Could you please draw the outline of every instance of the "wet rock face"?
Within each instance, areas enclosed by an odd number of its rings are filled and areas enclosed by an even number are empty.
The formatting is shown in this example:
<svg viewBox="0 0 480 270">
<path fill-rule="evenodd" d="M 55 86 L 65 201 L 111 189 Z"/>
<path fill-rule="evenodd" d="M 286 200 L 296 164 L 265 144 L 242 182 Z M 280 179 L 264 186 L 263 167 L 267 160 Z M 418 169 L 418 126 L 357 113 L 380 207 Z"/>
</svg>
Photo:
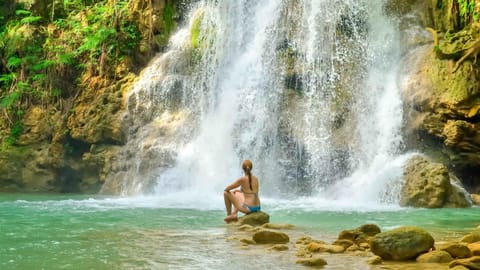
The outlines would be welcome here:
<svg viewBox="0 0 480 270">
<path fill-rule="evenodd" d="M 406 165 L 404 171 L 404 176 L 405 182 L 402 188 L 400 203 L 403 206 L 407 206 L 431 208 L 450 207 L 466 207 L 470 205 L 469 201 L 464 193 L 463 197 L 457 193 L 461 192 L 452 184 L 451 185 L 449 171 L 443 164 L 431 162 L 421 156 L 414 156 Z"/>
<path fill-rule="evenodd" d="M 428 251 L 434 246 L 434 239 L 430 234 L 422 229 L 415 227 L 402 227 L 389 231 L 380 233 L 374 236 L 370 243 L 371 250 L 374 254 L 379 256 L 386 260 L 393 260 L 400 261 L 415 258 L 419 255 Z"/>
<path fill-rule="evenodd" d="M 480 114 L 480 86 L 478 82 L 480 78 L 480 72 L 471 61 L 464 61 L 456 70 L 453 61 L 439 59 L 433 50 L 433 45 L 428 45 L 410 52 L 404 59 L 404 73 L 408 75 L 408 80 L 404 81 L 402 86 L 402 93 L 404 102 L 405 126 L 405 134 L 408 147 L 421 150 L 448 166 L 457 175 L 465 186 L 472 192 L 476 192 L 480 187 L 480 175 L 474 173 L 480 169 L 480 158 L 478 154 L 480 147 L 480 130 L 479 126 Z"/>
</svg>

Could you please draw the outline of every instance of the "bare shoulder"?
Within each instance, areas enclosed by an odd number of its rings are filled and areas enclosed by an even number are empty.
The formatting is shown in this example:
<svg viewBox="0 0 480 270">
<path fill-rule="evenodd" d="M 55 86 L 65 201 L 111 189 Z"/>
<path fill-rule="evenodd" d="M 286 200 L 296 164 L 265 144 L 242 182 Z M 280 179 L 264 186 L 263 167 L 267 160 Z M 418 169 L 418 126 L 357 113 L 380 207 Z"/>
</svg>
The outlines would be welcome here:
<svg viewBox="0 0 480 270">
<path fill-rule="evenodd" d="M 246 176 L 242 176 L 236 181 L 243 182 L 248 181 L 248 177 Z"/>
</svg>

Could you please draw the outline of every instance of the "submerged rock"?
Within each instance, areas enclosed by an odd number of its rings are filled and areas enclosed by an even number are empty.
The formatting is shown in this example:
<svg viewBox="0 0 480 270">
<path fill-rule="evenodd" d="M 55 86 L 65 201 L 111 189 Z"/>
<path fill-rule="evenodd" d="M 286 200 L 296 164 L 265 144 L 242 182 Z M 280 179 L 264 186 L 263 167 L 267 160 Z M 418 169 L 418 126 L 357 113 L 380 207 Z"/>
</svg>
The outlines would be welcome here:
<svg viewBox="0 0 480 270">
<path fill-rule="evenodd" d="M 326 260 L 320 257 L 314 257 L 310 258 L 296 260 L 298 261 L 295 263 L 300 264 L 306 266 L 322 266 L 327 265 L 327 264 Z"/>
<path fill-rule="evenodd" d="M 282 251 L 288 250 L 288 245 L 284 244 L 277 244 L 273 245 L 273 246 L 269 248 L 269 250 Z"/>
<path fill-rule="evenodd" d="M 434 239 L 429 233 L 422 229 L 415 227 L 405 226 L 407 227 L 402 227 L 375 235 L 370 243 L 371 251 L 375 254 L 386 260 L 395 260 L 399 261 L 403 260 L 407 260 L 415 258 L 419 255 L 428 251 L 434 247 Z"/>
<path fill-rule="evenodd" d="M 262 227 L 270 229 L 274 229 L 278 230 L 283 229 L 293 229 L 295 226 L 291 224 L 280 224 L 266 223 L 262 225 Z"/>
</svg>

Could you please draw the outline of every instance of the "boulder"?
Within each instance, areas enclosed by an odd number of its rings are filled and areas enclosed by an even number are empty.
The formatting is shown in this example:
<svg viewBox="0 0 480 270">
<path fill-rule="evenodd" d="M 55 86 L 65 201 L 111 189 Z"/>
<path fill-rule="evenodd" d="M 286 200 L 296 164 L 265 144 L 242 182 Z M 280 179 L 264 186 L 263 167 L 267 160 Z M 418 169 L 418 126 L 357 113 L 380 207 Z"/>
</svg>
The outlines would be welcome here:
<svg viewBox="0 0 480 270">
<path fill-rule="evenodd" d="M 463 266 L 471 270 L 480 270 L 480 256 L 475 256 L 473 257 L 472 257 L 464 259 L 458 259 L 451 262 L 450 261 L 449 267 L 452 268 L 458 266 Z"/>
<path fill-rule="evenodd" d="M 252 237 L 254 241 L 258 244 L 284 244 L 289 242 L 289 236 L 286 234 L 282 232 L 272 230 L 268 230 L 264 229 L 254 233 Z"/>
<path fill-rule="evenodd" d="M 452 261 L 453 260 L 452 256 L 448 252 L 440 250 L 433 250 L 433 251 L 423 254 L 417 257 L 416 260 L 419 263 L 448 263 Z"/>
<path fill-rule="evenodd" d="M 374 254 L 379 256 L 386 260 L 394 260 L 398 261 L 407 260 L 415 258 L 419 255 L 428 251 L 434 247 L 434 239 L 429 233 L 422 229 L 415 227 L 405 226 L 389 231 L 380 233 L 374 236 L 370 243 L 371 250 Z"/>
<path fill-rule="evenodd" d="M 459 189 L 451 184 L 449 172 L 446 166 L 440 163 L 429 162 L 425 157 L 418 155 L 411 158 L 404 167 L 404 177 L 405 181 L 401 191 L 400 205 L 406 206 L 430 208 L 451 207 L 468 207 L 470 204 L 465 192 L 459 195 Z"/>
<path fill-rule="evenodd" d="M 466 244 L 462 243 L 449 243 L 442 245 L 437 249 L 448 252 L 452 257 L 456 259 L 467 258 L 472 256 L 472 252 L 471 251 Z"/>
<path fill-rule="evenodd" d="M 238 223 L 239 225 L 243 225 L 260 226 L 269 223 L 269 216 L 267 213 L 260 211 L 261 212 L 257 212 L 249 214 L 243 216 L 238 219 Z"/>
</svg>

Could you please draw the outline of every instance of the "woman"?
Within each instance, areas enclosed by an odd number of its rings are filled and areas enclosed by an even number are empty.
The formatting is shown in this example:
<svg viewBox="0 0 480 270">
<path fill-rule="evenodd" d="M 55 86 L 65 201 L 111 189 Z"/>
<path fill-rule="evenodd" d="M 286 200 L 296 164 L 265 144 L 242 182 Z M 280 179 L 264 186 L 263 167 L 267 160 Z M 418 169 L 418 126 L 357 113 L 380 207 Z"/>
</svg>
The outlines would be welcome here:
<svg viewBox="0 0 480 270">
<path fill-rule="evenodd" d="M 259 195 L 258 197 L 259 185 L 258 179 L 256 176 L 252 175 L 251 171 L 253 166 L 251 160 L 244 160 L 242 164 L 242 168 L 245 174 L 245 175 L 241 177 L 225 188 L 224 193 L 224 198 L 227 215 L 227 217 L 223 220 L 228 223 L 237 220 L 238 210 L 246 214 L 257 212 L 261 211 Z M 235 207 L 234 211 L 232 213 L 232 205 Z M 236 188 L 240 187 L 240 190 L 236 189 Z"/>
</svg>

